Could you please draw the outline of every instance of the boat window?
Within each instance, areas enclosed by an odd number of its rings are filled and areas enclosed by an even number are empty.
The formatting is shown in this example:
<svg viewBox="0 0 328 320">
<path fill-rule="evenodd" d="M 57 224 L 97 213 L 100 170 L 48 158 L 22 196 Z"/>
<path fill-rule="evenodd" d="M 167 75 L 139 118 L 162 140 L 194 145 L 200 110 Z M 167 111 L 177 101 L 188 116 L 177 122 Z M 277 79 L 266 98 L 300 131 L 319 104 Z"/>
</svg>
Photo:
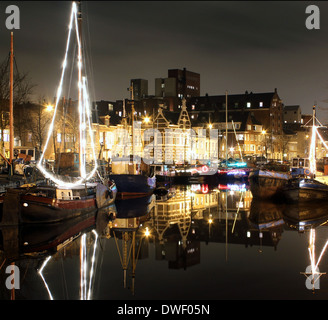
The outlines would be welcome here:
<svg viewBox="0 0 328 320">
<path fill-rule="evenodd" d="M 298 159 L 293 159 L 293 167 L 298 167 Z"/>
</svg>

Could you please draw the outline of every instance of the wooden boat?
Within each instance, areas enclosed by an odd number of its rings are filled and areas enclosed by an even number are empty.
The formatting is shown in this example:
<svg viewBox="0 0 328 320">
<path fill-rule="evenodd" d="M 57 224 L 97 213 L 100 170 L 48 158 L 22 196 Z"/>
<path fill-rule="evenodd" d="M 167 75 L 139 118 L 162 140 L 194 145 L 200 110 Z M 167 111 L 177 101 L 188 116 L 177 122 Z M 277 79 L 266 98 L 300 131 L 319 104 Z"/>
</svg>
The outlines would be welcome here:
<svg viewBox="0 0 328 320">
<path fill-rule="evenodd" d="M 28 186 L 18 189 L 8 190 L 5 196 L 3 206 L 3 214 L 6 218 L 11 214 L 19 216 L 13 221 L 25 223 L 54 222 L 65 220 L 100 208 L 108 206 L 114 202 L 116 197 L 117 189 L 114 183 L 101 177 L 99 173 L 91 123 L 91 108 L 88 91 L 87 81 L 85 73 L 82 45 L 81 30 L 81 10 L 76 2 L 73 2 L 72 7 L 69 32 L 65 55 L 64 65 L 57 92 L 62 93 L 63 82 L 66 68 L 67 58 L 72 30 L 75 29 L 78 49 L 78 61 L 82 61 L 78 65 L 78 93 L 79 131 L 80 135 L 79 144 L 79 162 L 80 176 L 76 178 L 57 175 L 50 171 L 45 167 L 44 158 L 45 152 L 42 153 L 37 165 L 38 168 L 42 174 L 49 182 L 49 186 L 35 186 L 31 188 Z M 58 93 L 54 109 L 52 121 L 50 123 L 47 138 L 43 150 L 47 150 L 49 141 L 53 134 L 54 124 L 56 121 L 56 115 L 61 97 Z M 88 172 L 87 156 L 92 159 L 93 168 Z M 16 208 L 13 205 L 15 202 Z"/>
<path fill-rule="evenodd" d="M 136 162 L 126 163 L 114 160 L 112 163 L 112 172 L 109 176 L 110 179 L 116 183 L 117 189 L 117 198 L 126 198 L 143 197 L 152 194 L 156 186 L 156 178 L 155 174 L 151 173 L 149 168 L 146 164 L 141 161 L 139 166 Z"/>
<path fill-rule="evenodd" d="M 37 186 L 24 190 L 20 197 L 20 223 L 38 223 L 42 222 L 47 223 L 60 221 L 75 217 L 95 210 L 107 207 L 114 203 L 117 191 L 115 183 L 110 182 L 110 185 L 106 186 L 99 183 L 91 183 L 69 187 L 47 186 Z"/>
<path fill-rule="evenodd" d="M 250 189 L 254 198 L 267 199 L 279 198 L 282 194 L 283 189 L 291 178 L 290 172 L 279 172 L 268 170 L 257 169 L 250 172 L 249 181 Z"/>
<path fill-rule="evenodd" d="M 315 179 L 298 177 L 290 180 L 288 182 L 283 189 L 283 196 L 286 201 L 290 203 L 294 203 L 299 202 L 316 200 L 328 200 L 328 185 L 319 181 Z"/>
<path fill-rule="evenodd" d="M 287 202 L 292 202 L 290 203 L 309 201 L 328 200 L 328 184 L 318 181 L 316 178 L 317 171 L 316 170 L 316 139 L 317 135 L 322 139 L 317 129 L 318 128 L 317 123 L 315 106 L 313 106 L 312 127 L 312 136 L 310 146 L 310 150 L 309 163 L 308 167 L 303 166 L 301 172 L 298 171 L 294 178 L 285 185 L 283 189 L 283 195 Z M 323 142 L 323 143 L 328 150 L 327 145 Z"/>
</svg>

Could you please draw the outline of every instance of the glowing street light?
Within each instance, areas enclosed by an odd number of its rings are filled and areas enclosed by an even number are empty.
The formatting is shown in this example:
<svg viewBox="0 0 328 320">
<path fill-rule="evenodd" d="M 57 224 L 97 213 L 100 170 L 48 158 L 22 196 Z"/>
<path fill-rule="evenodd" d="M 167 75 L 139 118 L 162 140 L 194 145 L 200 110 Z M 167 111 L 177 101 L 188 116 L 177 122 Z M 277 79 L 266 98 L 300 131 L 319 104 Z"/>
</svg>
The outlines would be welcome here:
<svg viewBox="0 0 328 320">
<path fill-rule="evenodd" d="M 150 121 L 150 118 L 149 117 L 145 117 L 144 120 L 144 121 L 147 125 Z"/>
<path fill-rule="evenodd" d="M 53 111 L 54 107 L 52 105 L 48 104 L 49 105 L 45 105 L 47 106 L 45 107 L 47 112 L 49 112 Z"/>
</svg>

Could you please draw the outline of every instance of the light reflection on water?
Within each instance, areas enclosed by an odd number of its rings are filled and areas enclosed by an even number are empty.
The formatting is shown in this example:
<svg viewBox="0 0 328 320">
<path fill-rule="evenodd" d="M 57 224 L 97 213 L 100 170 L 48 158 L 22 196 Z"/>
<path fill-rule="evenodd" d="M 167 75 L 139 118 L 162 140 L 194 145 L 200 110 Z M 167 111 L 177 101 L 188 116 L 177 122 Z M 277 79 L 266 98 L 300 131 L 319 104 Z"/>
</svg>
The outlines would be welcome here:
<svg viewBox="0 0 328 320">
<path fill-rule="evenodd" d="M 250 192 L 244 185 L 222 186 L 211 188 L 204 184 L 171 188 L 168 195 L 118 201 L 107 210 L 47 227 L 29 226 L 2 229 L 0 240 L 0 299 L 10 299 L 12 293 L 4 285 L 8 275 L 5 271 L 7 265 L 14 262 L 20 269 L 20 289 L 15 290 L 15 299 L 99 299 L 103 300 L 140 299 L 283 299 L 328 299 L 328 282 L 325 273 L 328 269 L 325 247 L 328 236 L 326 225 L 328 217 L 328 205 L 314 204 L 303 206 L 289 206 L 253 200 Z M 305 270 L 312 263 L 313 267 L 319 261 L 320 278 L 316 278 L 315 295 L 307 286 L 306 282 L 314 274 Z M 315 233 L 315 246 L 313 241 Z"/>
</svg>

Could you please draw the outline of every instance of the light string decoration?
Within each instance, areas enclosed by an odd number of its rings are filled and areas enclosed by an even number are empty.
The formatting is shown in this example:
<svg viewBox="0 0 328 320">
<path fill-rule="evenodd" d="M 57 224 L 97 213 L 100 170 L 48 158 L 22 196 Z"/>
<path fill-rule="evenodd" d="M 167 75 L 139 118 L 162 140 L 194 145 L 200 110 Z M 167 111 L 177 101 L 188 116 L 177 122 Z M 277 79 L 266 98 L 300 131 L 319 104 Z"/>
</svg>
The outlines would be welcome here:
<svg viewBox="0 0 328 320">
<path fill-rule="evenodd" d="M 80 178 L 73 182 L 67 182 L 61 179 L 57 176 L 46 170 L 43 165 L 45 152 L 42 153 L 37 165 L 38 168 L 44 176 L 52 181 L 58 186 L 73 187 L 84 183 L 96 173 L 97 169 L 97 165 L 95 147 L 91 122 L 90 102 L 88 93 L 86 76 L 83 75 L 82 50 L 82 46 L 78 27 L 77 6 L 76 2 L 72 2 L 72 7 L 69 26 L 69 30 L 67 40 L 64 61 L 62 67 L 62 71 L 57 93 L 53 117 L 49 127 L 47 138 L 45 144 L 44 150 L 47 149 L 53 130 L 59 102 L 62 92 L 65 73 L 67 66 L 68 54 L 70 46 L 71 36 L 74 23 L 78 49 L 78 106 L 80 126 L 79 132 L 80 144 L 79 153 L 80 167 Z M 90 142 L 92 149 L 92 156 L 94 160 L 94 167 L 87 175 L 86 168 L 87 140 L 87 132 L 90 138 Z"/>
</svg>

